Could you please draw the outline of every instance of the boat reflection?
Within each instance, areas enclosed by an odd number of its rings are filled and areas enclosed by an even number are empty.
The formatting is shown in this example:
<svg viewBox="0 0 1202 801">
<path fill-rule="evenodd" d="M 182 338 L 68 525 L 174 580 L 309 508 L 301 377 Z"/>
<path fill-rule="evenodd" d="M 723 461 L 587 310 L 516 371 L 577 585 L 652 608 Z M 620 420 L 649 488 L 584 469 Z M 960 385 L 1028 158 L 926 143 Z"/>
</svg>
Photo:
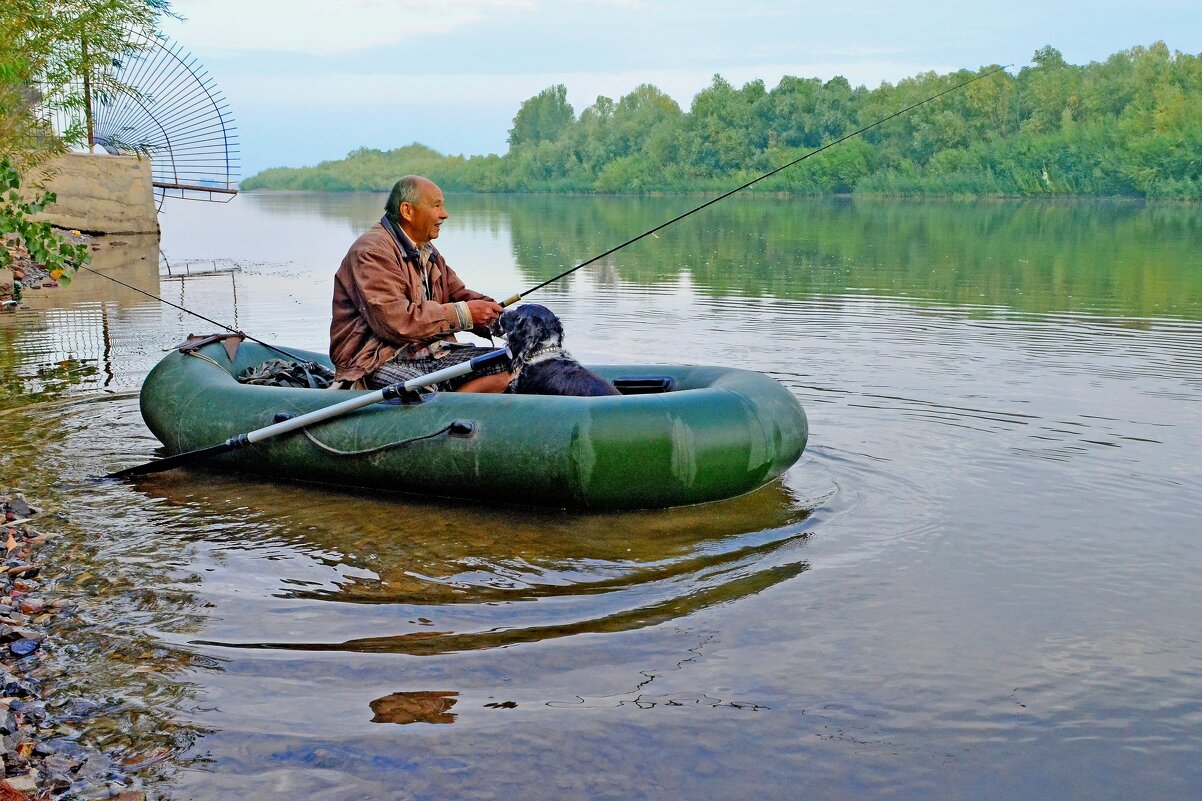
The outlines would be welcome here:
<svg viewBox="0 0 1202 801">
<path fill-rule="evenodd" d="M 197 642 L 234 647 L 430 654 L 491 648 L 580 634 L 631 630 L 677 619 L 711 606 L 748 597 L 807 570 L 804 551 L 809 511 L 780 481 L 741 497 L 707 505 L 656 511 L 597 514 L 517 507 L 490 508 L 479 505 L 358 494 L 320 487 L 255 482 L 222 474 L 176 471 L 147 478 L 138 489 L 171 504 L 201 509 L 217 523 L 207 529 L 223 532 L 222 549 L 294 548 L 325 565 L 336 578 L 319 584 L 281 577 L 275 598 L 339 604 L 338 616 L 348 603 L 365 607 L 355 626 L 363 635 L 327 642 Z M 204 530 L 183 534 L 192 540 L 210 536 Z M 239 529 L 255 535 L 239 539 Z"/>
</svg>

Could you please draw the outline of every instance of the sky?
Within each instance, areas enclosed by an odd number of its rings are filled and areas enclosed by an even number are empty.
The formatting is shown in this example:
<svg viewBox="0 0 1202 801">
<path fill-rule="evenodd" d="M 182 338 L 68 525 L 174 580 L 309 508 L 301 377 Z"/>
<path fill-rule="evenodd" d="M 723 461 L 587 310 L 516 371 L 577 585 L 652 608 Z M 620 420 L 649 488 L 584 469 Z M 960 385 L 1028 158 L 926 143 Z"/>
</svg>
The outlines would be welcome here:
<svg viewBox="0 0 1202 801">
<path fill-rule="evenodd" d="M 577 115 L 601 94 L 616 100 L 644 82 L 656 85 L 688 110 L 692 98 L 719 74 L 736 86 L 760 78 L 771 89 L 786 75 L 827 80 L 837 75 L 871 88 L 923 72 L 1012 64 L 1015 71 L 1029 64 L 1036 49 L 1051 44 L 1075 65 L 1102 60 L 1117 51 L 1164 41 L 1172 51 L 1202 54 L 1202 3 L 1197 0 L 1093 0 L 1012 0 L 1008 2 L 843 0 L 836 2 L 761 0 L 270 0 L 173 0 L 171 8 L 185 19 L 164 21 L 163 32 L 198 59 L 229 102 L 239 133 L 242 178 L 271 166 L 304 166 L 342 157 L 359 146 L 388 150 L 418 141 L 447 154 L 505 153 L 507 132 L 522 101 L 555 84 L 564 84 Z"/>
</svg>

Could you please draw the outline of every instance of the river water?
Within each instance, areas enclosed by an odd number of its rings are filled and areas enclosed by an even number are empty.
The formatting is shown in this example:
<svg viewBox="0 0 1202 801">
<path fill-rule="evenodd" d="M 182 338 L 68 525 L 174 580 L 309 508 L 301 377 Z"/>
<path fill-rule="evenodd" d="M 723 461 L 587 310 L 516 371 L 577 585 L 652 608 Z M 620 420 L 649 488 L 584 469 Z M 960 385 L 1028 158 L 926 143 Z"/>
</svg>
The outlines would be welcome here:
<svg viewBox="0 0 1202 801">
<path fill-rule="evenodd" d="M 27 308 L 0 316 L 4 482 L 44 502 L 61 534 L 62 586 L 80 608 L 59 692 L 108 698 L 117 721 L 83 730 L 102 745 L 125 737 L 172 754 L 142 774 L 153 790 L 175 799 L 614 798 L 1178 799 L 1202 795 L 1202 549 L 1202 208 L 1111 203 L 923 203 L 732 198 L 531 296 L 563 317 L 569 349 L 584 362 L 710 363 L 759 369 L 787 385 L 809 412 L 811 440 L 802 460 L 779 481 L 742 498 L 695 508 L 603 515 L 384 496 L 181 470 L 127 483 L 93 483 L 90 477 L 152 458 L 158 446 L 138 416 L 136 388 L 166 347 L 213 326 L 86 272 L 68 287 L 30 291 Z M 175 202 L 163 211 L 162 259 L 148 243 L 111 237 L 97 257 L 102 272 L 271 342 L 324 350 L 332 273 L 350 241 L 378 217 L 382 195 L 247 194 L 224 206 Z M 539 282 L 693 205 L 691 199 L 453 196 L 439 246 L 470 286 L 502 298 Z"/>
</svg>

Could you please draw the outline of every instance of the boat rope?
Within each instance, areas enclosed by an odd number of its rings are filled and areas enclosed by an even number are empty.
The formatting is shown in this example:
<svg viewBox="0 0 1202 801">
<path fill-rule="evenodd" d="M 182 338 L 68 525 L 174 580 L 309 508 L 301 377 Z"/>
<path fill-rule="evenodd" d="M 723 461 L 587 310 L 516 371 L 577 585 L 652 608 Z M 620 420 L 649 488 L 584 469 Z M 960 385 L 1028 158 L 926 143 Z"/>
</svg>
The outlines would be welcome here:
<svg viewBox="0 0 1202 801">
<path fill-rule="evenodd" d="M 860 135 L 884 123 L 977 81 L 994 75 L 1013 65 L 1007 64 L 984 73 L 935 94 L 824 145 L 780 166 L 646 231 L 522 292 L 504 300 L 499 304 L 503 307 L 510 306 L 529 294 L 538 290 L 679 221 L 759 182 L 845 141 Z"/>
<path fill-rule="evenodd" d="M 344 451 L 322 442 L 315 437 L 307 428 L 300 429 L 308 440 L 321 449 L 333 455 L 341 457 L 360 456 L 368 456 L 391 449 L 406 446 L 420 441 L 434 438 L 451 431 L 456 426 L 453 422 L 434 432 L 366 449 L 355 451 Z"/>
<path fill-rule="evenodd" d="M 222 371 L 228 374 L 228 370 L 214 359 L 205 354 L 203 354 L 195 350 L 191 350 L 184 352 L 184 355 L 199 358 L 212 364 Z"/>
<path fill-rule="evenodd" d="M 81 264 L 80 268 L 153 299 L 238 335 L 261 345 L 267 348 L 297 361 L 304 362 L 308 360 L 219 322 L 179 305 L 166 300 L 147 291 Z"/>
</svg>

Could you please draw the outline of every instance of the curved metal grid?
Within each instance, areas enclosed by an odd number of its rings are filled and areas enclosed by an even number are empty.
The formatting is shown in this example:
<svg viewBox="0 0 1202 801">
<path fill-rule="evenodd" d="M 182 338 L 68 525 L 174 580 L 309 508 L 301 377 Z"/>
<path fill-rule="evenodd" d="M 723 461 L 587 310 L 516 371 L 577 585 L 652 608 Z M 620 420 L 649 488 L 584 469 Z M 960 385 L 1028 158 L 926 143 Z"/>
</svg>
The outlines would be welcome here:
<svg viewBox="0 0 1202 801">
<path fill-rule="evenodd" d="M 135 90 L 135 94 L 123 93 L 112 97 L 92 98 L 95 142 L 111 153 L 143 153 L 151 160 L 153 183 L 161 205 L 164 196 L 224 202 L 237 193 L 238 142 L 228 104 L 205 69 L 178 44 L 161 35 L 150 38 L 133 33 L 130 54 L 112 66 L 114 78 Z"/>
</svg>

